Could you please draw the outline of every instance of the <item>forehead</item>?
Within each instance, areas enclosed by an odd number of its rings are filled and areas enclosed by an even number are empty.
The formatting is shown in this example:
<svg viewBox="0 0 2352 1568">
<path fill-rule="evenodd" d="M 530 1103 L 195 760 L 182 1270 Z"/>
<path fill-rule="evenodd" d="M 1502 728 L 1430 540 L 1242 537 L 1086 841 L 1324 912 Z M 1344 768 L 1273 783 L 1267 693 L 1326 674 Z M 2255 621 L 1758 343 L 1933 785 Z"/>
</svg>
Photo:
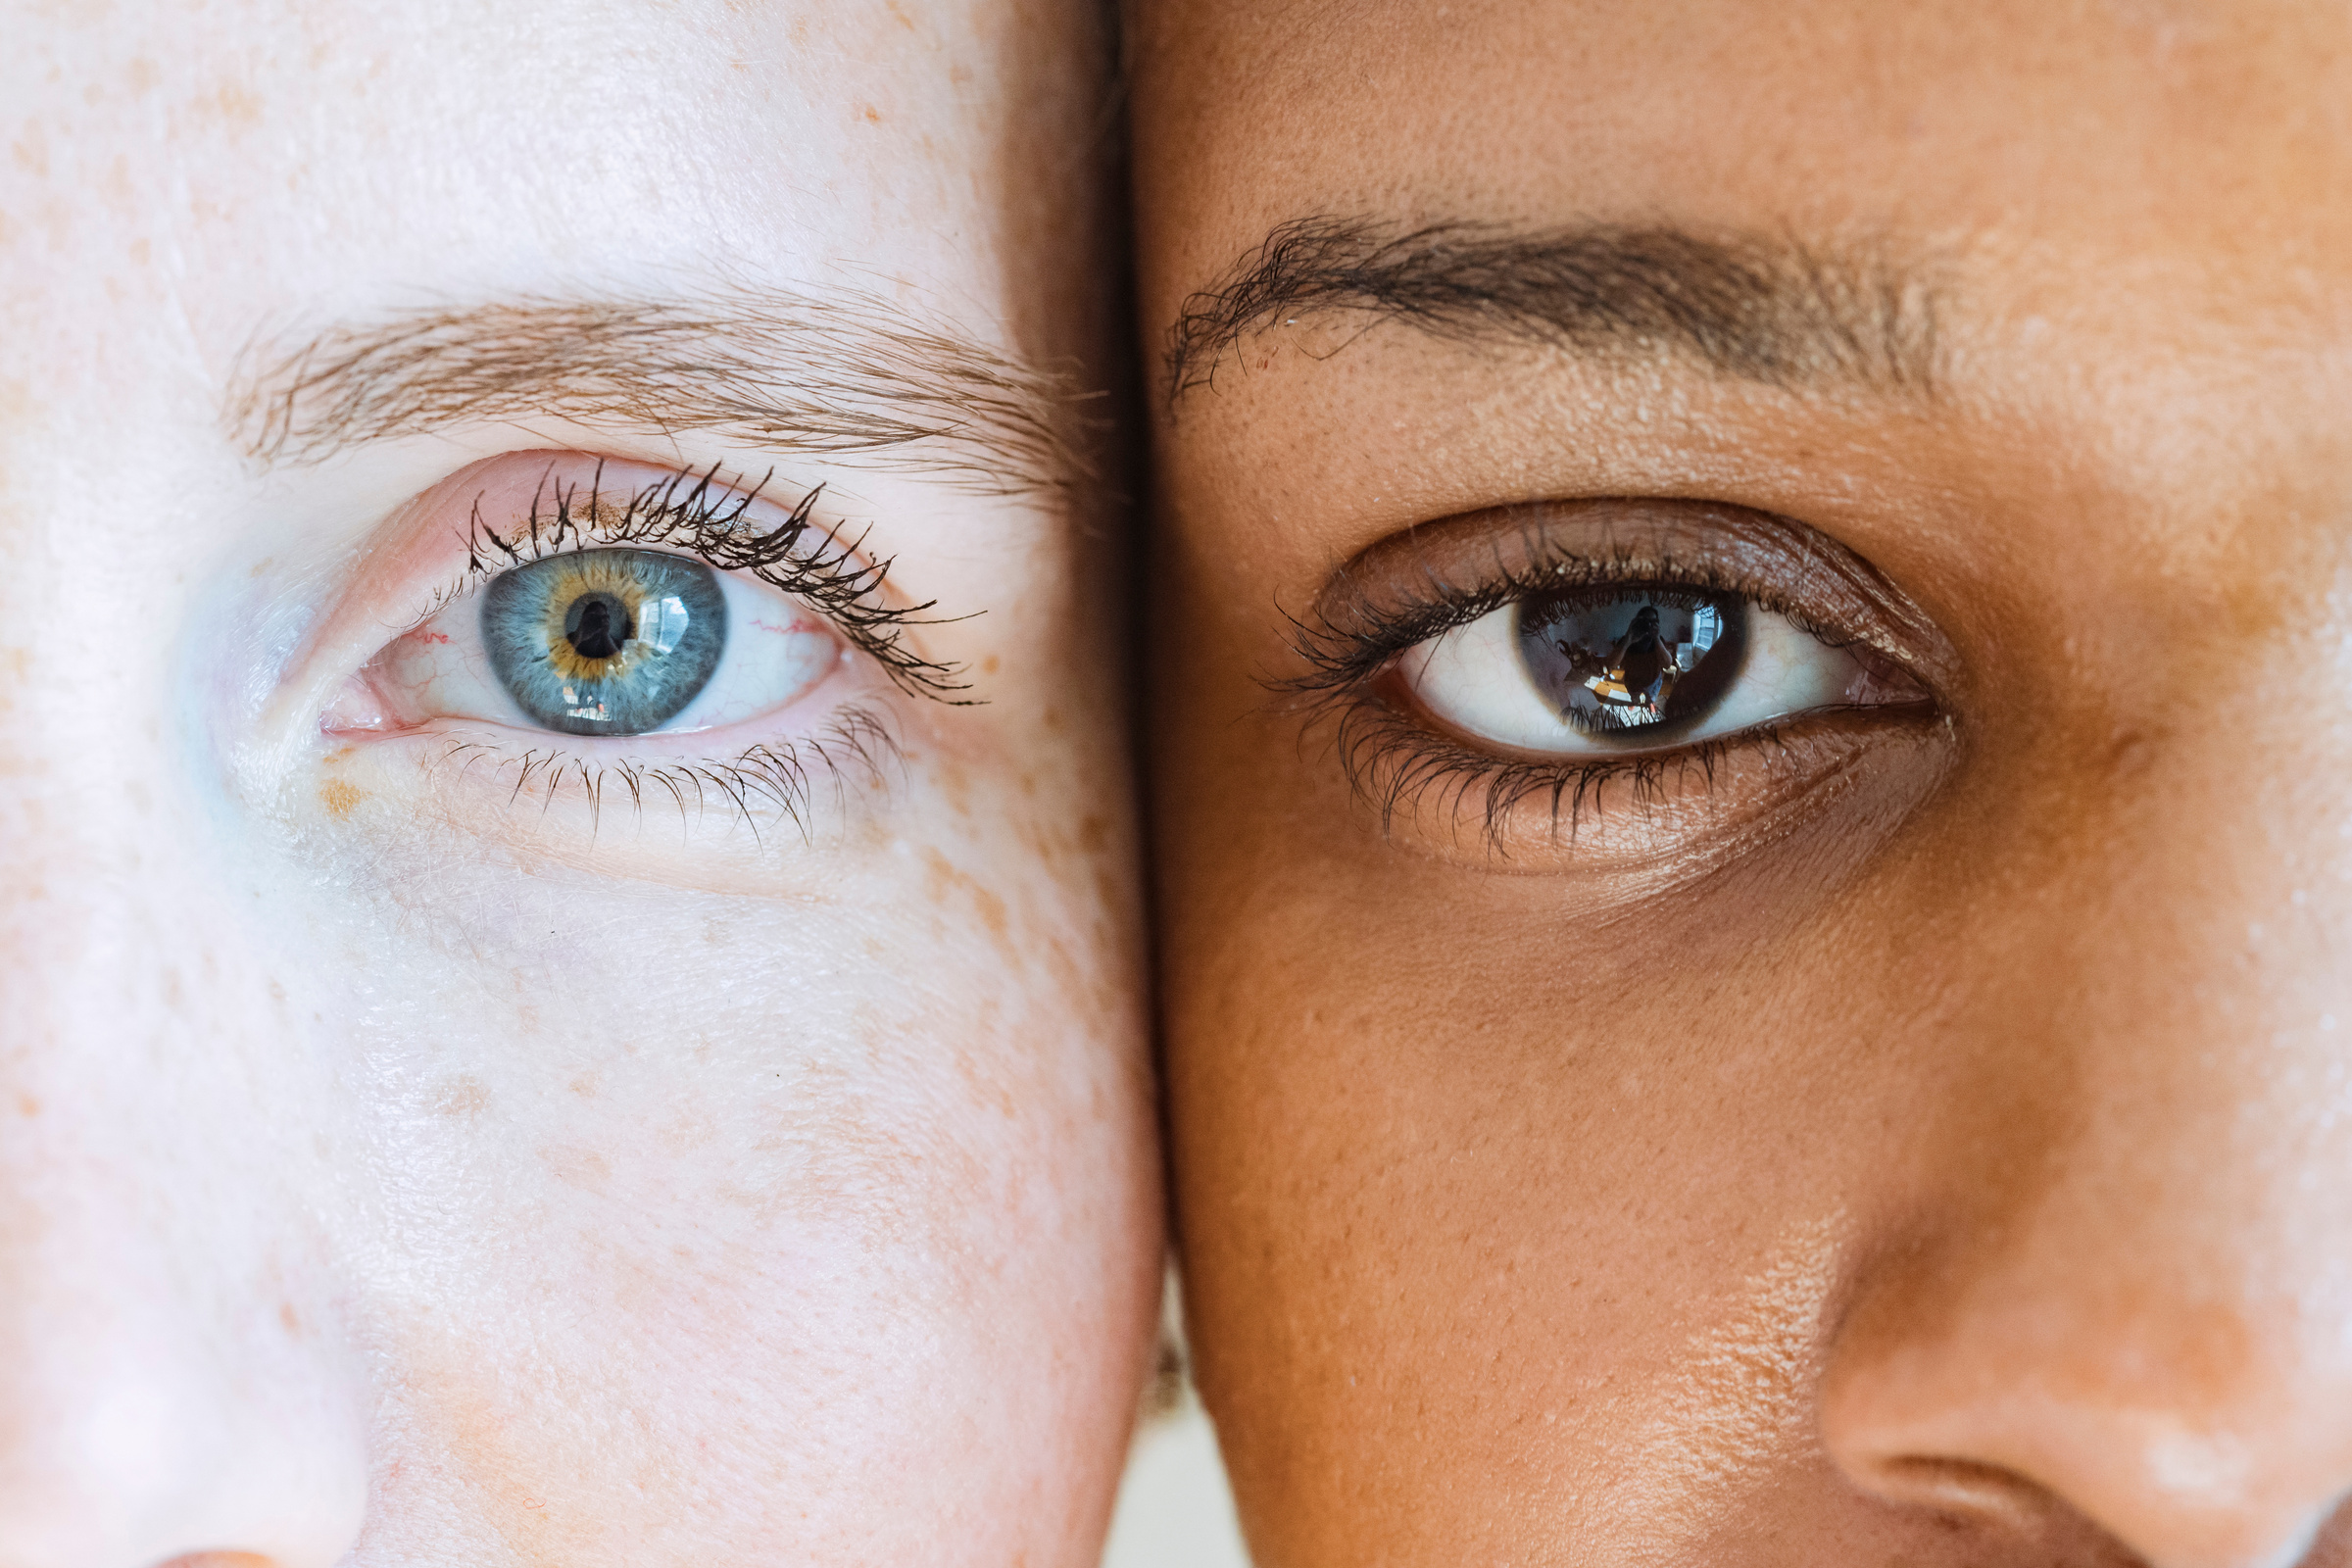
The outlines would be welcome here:
<svg viewBox="0 0 2352 1568">
<path fill-rule="evenodd" d="M 2296 291 L 2343 273 L 2352 214 L 2339 199 L 2352 160 L 2352 12 L 2319 3 L 2174 4 L 2158 0 L 1939 0 L 1892 6 L 1866 0 L 1613 0 L 1566 5 L 1541 0 L 1253 6 L 1235 0 L 1170 0 L 1145 7 L 1139 32 L 1148 287 L 1194 289 L 1275 223 L 1312 213 L 1372 213 L 1401 220 L 1651 221 L 1815 234 L 1861 231 L 1996 255 L 2062 248 L 2068 258 L 2009 270 L 2038 276 L 2073 266 L 2144 268 L 2152 255 L 2210 271 L 2223 289 Z M 1153 122 L 1184 127 L 1182 147 L 1154 157 Z"/>
</svg>

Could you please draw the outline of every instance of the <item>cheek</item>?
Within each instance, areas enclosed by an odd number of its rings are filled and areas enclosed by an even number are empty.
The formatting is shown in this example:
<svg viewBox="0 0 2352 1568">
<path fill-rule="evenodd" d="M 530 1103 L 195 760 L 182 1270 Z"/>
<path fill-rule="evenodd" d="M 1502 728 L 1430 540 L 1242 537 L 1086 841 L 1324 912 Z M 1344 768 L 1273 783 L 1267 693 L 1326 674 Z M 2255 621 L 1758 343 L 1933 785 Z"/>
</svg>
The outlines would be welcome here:
<svg viewBox="0 0 2352 1568">
<path fill-rule="evenodd" d="M 796 844 L 768 854 L 798 867 L 798 893 L 760 900 L 612 884 L 560 864 L 452 866 L 395 877 L 397 907 L 378 890 L 346 917 L 353 932 L 383 932 L 340 1020 L 378 1091 L 369 1166 L 384 1198 L 398 1283 L 380 1320 L 388 1353 L 407 1367 L 398 1416 L 418 1451 L 451 1457 L 407 1479 L 421 1494 L 462 1485 L 490 1497 L 499 1532 L 586 1557 L 618 1512 L 718 1535 L 729 1556 L 838 1533 L 843 1554 L 939 1561 L 1019 1556 L 1026 1530 L 990 1500 L 1066 1486 L 1096 1445 L 1112 1454 L 1129 1403 L 1122 1346 L 1148 1314 L 1152 1268 L 1149 1126 L 1130 999 L 1107 1018 L 1092 995 L 1114 964 L 1100 928 L 1026 860 L 989 854 L 984 840 L 835 855 Z M 951 1544 L 927 1536 L 949 1517 L 998 1521 Z"/>
</svg>

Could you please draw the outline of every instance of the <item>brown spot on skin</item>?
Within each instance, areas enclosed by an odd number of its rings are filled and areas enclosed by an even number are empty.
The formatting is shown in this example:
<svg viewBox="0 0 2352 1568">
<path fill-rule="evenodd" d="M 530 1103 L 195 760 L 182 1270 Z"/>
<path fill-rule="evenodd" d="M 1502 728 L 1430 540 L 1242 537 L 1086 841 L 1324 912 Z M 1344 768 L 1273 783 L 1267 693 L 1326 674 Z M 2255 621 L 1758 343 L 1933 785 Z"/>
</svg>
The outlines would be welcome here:
<svg viewBox="0 0 2352 1568">
<path fill-rule="evenodd" d="M 262 117 L 263 105 L 260 96 L 241 83 L 224 83 L 212 98 L 211 105 L 222 120 L 232 124 L 249 125 L 258 124 Z"/>
<path fill-rule="evenodd" d="M 20 1114 L 27 1118 L 37 1117 L 42 1111 L 41 1102 L 35 1097 L 29 1094 L 20 1093 L 17 1099 L 17 1107 Z"/>
<path fill-rule="evenodd" d="M 1105 818 L 1098 814 L 1089 814 L 1082 819 L 1079 832 L 1079 842 L 1082 850 L 1090 856 L 1102 854 L 1108 845 L 1108 824 Z"/>
<path fill-rule="evenodd" d="M 860 118 L 869 123 L 880 124 L 883 118 L 877 108 L 871 104 L 859 105 Z"/>
<path fill-rule="evenodd" d="M 947 903 L 953 891 L 959 888 L 967 891 L 983 925 L 1002 951 L 1012 956 L 1007 937 L 1008 911 L 1004 900 L 992 890 L 957 868 L 935 848 L 925 851 L 926 867 L 926 899 L 935 906 Z"/>
<path fill-rule="evenodd" d="M 491 1102 L 491 1094 L 481 1082 L 470 1075 L 464 1075 L 446 1084 L 433 1102 L 432 1110 L 438 1115 L 470 1119 L 479 1115 Z"/>
<path fill-rule="evenodd" d="M 353 754 L 355 748 L 348 746 L 342 746 L 324 756 L 323 761 L 330 765 L 340 764 L 349 759 Z"/>
<path fill-rule="evenodd" d="M 987 675 L 995 675 L 1001 666 L 1001 661 L 997 655 L 989 655 L 980 662 L 980 673 Z"/>
<path fill-rule="evenodd" d="M 600 1091 L 598 1074 L 591 1072 L 574 1078 L 567 1086 L 570 1092 L 582 1097 L 592 1099 L 597 1097 Z"/>
<path fill-rule="evenodd" d="M 540 1151 L 540 1156 L 552 1174 L 566 1185 L 591 1191 L 600 1191 L 612 1173 L 609 1161 L 597 1152 L 570 1146 L 550 1146 Z"/>
<path fill-rule="evenodd" d="M 278 1312 L 279 1321 L 289 1336 L 299 1338 L 300 1334 L 300 1320 L 295 1308 L 291 1302 L 282 1302 Z"/>
<path fill-rule="evenodd" d="M 249 577 L 260 577 L 273 564 L 273 558 L 264 558 L 252 566 L 249 571 Z M 348 752 L 349 748 L 344 748 L 344 752 Z"/>
<path fill-rule="evenodd" d="M 358 804 L 367 798 L 367 793 L 342 780 L 330 780 L 321 787 L 319 794 L 321 802 L 331 815 L 338 819 L 345 818 Z"/>
</svg>

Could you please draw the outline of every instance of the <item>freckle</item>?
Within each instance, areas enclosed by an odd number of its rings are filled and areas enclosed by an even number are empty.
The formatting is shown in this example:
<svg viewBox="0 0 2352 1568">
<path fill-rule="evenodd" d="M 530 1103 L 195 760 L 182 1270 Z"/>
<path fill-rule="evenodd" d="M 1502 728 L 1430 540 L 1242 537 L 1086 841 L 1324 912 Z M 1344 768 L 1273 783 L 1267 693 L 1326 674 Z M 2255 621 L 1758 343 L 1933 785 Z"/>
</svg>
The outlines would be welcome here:
<svg viewBox="0 0 2352 1568">
<path fill-rule="evenodd" d="M 480 1081 L 470 1075 L 464 1075 L 445 1085 L 431 1107 L 436 1114 L 449 1117 L 475 1118 L 491 1102 L 490 1093 Z"/>
<path fill-rule="evenodd" d="M 540 1156 L 552 1174 L 567 1185 L 592 1190 L 602 1185 L 611 1175 L 610 1164 L 602 1155 L 592 1151 L 566 1146 L 551 1146 L 540 1151 Z"/>
<path fill-rule="evenodd" d="M 287 1002 L 287 993 L 282 984 L 275 979 L 271 979 L 268 984 L 268 993 L 273 1002 L 281 1005 Z"/>
<path fill-rule="evenodd" d="M 249 571 L 249 577 L 261 577 L 273 564 L 273 558 L 264 558 L 252 566 Z M 141 242 L 142 249 L 146 242 Z"/>
<path fill-rule="evenodd" d="M 358 804 L 367 798 L 367 794 L 343 780 L 335 779 L 326 782 L 319 791 L 320 800 L 330 814 L 338 819 L 345 818 Z"/>
<path fill-rule="evenodd" d="M 36 1117 L 41 1113 L 42 1105 L 39 1100 L 32 1095 L 20 1093 L 17 1099 L 17 1107 L 20 1114 L 26 1118 Z"/>
<path fill-rule="evenodd" d="M 1090 855 L 1100 854 L 1107 847 L 1108 827 L 1106 820 L 1102 815 L 1090 814 L 1082 819 L 1079 836 L 1082 849 Z"/>
<path fill-rule="evenodd" d="M 599 1093 L 598 1077 L 593 1072 L 574 1078 L 567 1086 L 571 1092 L 584 1098 L 596 1098 Z"/>
<path fill-rule="evenodd" d="M 1007 925 L 1006 908 L 1003 899 L 989 889 L 974 884 L 975 903 L 983 922 L 992 936 L 1001 939 L 1005 935 Z"/>
<path fill-rule="evenodd" d="M 992 675 L 998 672 L 1002 662 L 997 655 L 989 655 L 981 662 L 980 667 L 981 673 Z"/>
<path fill-rule="evenodd" d="M 280 1307 L 278 1315 L 282 1326 L 290 1336 L 298 1337 L 300 1333 L 300 1322 L 295 1307 L 289 1302 L 283 1302 Z"/>
<path fill-rule="evenodd" d="M 870 123 L 880 124 L 882 121 L 882 117 L 875 106 L 869 104 L 860 106 L 860 118 Z"/>
</svg>

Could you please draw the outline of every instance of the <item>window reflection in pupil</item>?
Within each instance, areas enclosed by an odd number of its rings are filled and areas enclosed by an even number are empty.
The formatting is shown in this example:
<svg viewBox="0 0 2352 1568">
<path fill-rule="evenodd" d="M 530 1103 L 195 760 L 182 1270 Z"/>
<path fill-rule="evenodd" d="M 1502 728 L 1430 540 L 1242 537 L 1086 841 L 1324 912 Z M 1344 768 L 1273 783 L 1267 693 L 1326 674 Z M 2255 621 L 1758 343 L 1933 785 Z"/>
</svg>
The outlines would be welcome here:
<svg viewBox="0 0 2352 1568">
<path fill-rule="evenodd" d="M 1668 725 L 1700 716 L 1726 693 L 1743 656 L 1744 607 L 1736 598 L 1682 590 L 1633 591 L 1602 597 L 1580 595 L 1529 602 L 1521 608 L 1519 648 L 1529 673 L 1568 724 L 1590 731 L 1626 731 Z"/>
<path fill-rule="evenodd" d="M 610 594 L 593 593 L 580 596 L 566 611 L 564 631 L 571 647 L 583 660 L 600 661 L 613 658 L 636 633 L 628 609 Z"/>
</svg>

